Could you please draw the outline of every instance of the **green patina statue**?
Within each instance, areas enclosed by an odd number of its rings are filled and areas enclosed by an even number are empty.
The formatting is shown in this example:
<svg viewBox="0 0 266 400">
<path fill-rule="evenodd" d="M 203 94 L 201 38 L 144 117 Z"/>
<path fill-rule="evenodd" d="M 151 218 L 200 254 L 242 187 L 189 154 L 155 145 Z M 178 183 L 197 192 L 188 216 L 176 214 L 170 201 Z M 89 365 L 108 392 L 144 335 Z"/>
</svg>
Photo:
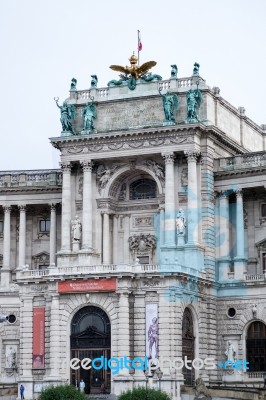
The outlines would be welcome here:
<svg viewBox="0 0 266 400">
<path fill-rule="evenodd" d="M 155 80 L 162 80 L 162 77 L 160 75 L 154 74 L 153 74 L 149 72 L 149 73 L 146 74 L 141 77 L 140 79 L 146 81 L 144 82 L 149 82 Z"/>
<path fill-rule="evenodd" d="M 172 66 L 171 64 L 171 78 L 177 78 L 177 74 L 178 70 L 177 65 L 173 64 Z"/>
<path fill-rule="evenodd" d="M 93 97 L 91 98 L 92 102 L 90 103 L 86 103 L 85 107 L 84 108 L 81 112 L 81 114 L 83 118 L 83 131 L 91 131 L 95 130 L 94 124 L 94 120 L 97 116 L 97 113 L 95 103 L 93 102 L 94 98 Z"/>
<path fill-rule="evenodd" d="M 194 63 L 193 74 L 195 76 L 199 76 L 199 71 L 200 65 L 196 62 Z"/>
<path fill-rule="evenodd" d="M 193 90 L 191 89 L 188 91 L 186 96 L 187 100 L 187 117 L 186 122 L 189 123 L 193 123 L 199 121 L 197 112 L 201 104 L 202 99 L 202 95 L 199 89 L 198 88 L 198 81 L 197 84 L 197 89 Z"/>
<path fill-rule="evenodd" d="M 73 91 L 77 90 L 76 86 L 77 84 L 77 79 L 73 78 L 72 77 L 70 90 L 74 90 Z"/>
<path fill-rule="evenodd" d="M 75 117 L 75 107 L 72 105 L 68 104 L 65 102 L 64 101 L 61 107 L 58 103 L 59 98 L 54 98 L 55 101 L 57 106 L 60 110 L 61 112 L 61 116 L 60 121 L 62 125 L 62 131 L 65 132 L 70 132 L 73 134 L 74 134 L 73 127 L 72 123 Z"/>
<path fill-rule="evenodd" d="M 165 116 L 166 121 L 168 121 L 176 123 L 175 116 L 174 118 L 174 113 L 178 108 L 178 98 L 176 94 L 173 94 L 169 92 L 163 95 L 161 94 L 161 90 L 159 90 L 159 94 L 162 96 L 163 100 L 163 104 Z"/>
<path fill-rule="evenodd" d="M 91 86 L 92 88 L 96 88 L 97 87 L 98 79 L 97 75 L 91 75 L 91 79 L 92 77 L 91 82 Z"/>
<path fill-rule="evenodd" d="M 128 79 L 129 79 L 127 75 L 121 74 L 120 75 L 119 74 L 120 78 L 119 80 L 112 80 L 108 82 L 107 86 L 119 86 L 123 84 L 127 84 Z"/>
</svg>

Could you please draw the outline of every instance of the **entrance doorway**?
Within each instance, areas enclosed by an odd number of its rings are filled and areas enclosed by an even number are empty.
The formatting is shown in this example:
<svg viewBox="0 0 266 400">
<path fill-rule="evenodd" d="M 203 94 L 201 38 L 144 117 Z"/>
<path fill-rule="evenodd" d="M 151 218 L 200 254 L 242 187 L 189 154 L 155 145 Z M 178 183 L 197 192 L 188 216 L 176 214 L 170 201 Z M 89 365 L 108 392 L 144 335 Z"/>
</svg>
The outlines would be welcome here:
<svg viewBox="0 0 266 400">
<path fill-rule="evenodd" d="M 91 360 L 103 357 L 110 360 L 111 354 L 111 337 L 110 322 L 108 316 L 102 309 L 92 306 L 87 306 L 78 311 L 73 318 L 71 326 L 71 336 L 70 340 L 71 350 L 71 358 L 77 358 L 81 361 L 85 358 L 90 358 Z M 71 369 L 71 383 L 77 387 L 78 387 L 82 378 L 85 383 L 85 393 L 110 393 L 111 372 L 110 369 L 84 369 L 80 366 L 77 370 Z M 100 360 L 96 363 L 100 366 Z"/>
</svg>

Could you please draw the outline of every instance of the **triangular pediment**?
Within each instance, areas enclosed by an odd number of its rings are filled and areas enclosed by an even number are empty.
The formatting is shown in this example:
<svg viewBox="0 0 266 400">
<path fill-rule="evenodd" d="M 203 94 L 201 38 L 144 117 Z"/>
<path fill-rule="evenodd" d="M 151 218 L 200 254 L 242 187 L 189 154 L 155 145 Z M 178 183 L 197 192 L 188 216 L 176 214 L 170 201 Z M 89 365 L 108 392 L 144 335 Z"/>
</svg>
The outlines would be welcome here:
<svg viewBox="0 0 266 400">
<path fill-rule="evenodd" d="M 96 327 L 92 326 L 88 326 L 85 330 L 76 335 L 72 335 L 76 338 L 83 339 L 85 338 L 88 339 L 105 338 L 107 333 L 99 332 Z"/>
<path fill-rule="evenodd" d="M 266 238 L 264 238 L 264 239 L 256 243 L 256 247 L 260 250 L 264 250 L 265 249 L 266 251 Z"/>
</svg>

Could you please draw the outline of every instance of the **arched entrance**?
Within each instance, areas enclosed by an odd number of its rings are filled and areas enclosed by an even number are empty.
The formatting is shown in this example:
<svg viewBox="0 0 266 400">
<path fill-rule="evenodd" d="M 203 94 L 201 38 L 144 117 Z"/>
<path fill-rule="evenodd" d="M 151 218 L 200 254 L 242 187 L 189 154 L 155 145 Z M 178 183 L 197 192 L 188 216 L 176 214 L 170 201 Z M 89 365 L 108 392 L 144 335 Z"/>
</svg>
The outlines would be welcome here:
<svg viewBox="0 0 266 400">
<path fill-rule="evenodd" d="M 93 359 L 103 357 L 110 360 L 111 346 L 111 336 L 110 321 L 106 313 L 100 308 L 93 306 L 87 306 L 78 311 L 73 318 L 71 325 L 71 335 L 70 339 L 71 351 L 71 358 L 77 358 L 81 361 L 85 358 Z M 82 378 L 85 383 L 85 393 L 110 393 L 110 370 L 101 369 L 97 370 L 92 368 L 88 370 L 81 368 L 77 370 L 71 369 L 71 383 L 76 386 L 78 386 Z"/>
<path fill-rule="evenodd" d="M 250 325 L 247 332 L 246 345 L 246 350 L 247 360 L 249 363 L 249 371 L 257 371 L 266 372 L 266 326 L 263 322 L 257 321 L 253 321 Z"/>
<path fill-rule="evenodd" d="M 183 361 L 186 355 L 187 359 L 193 361 L 195 352 L 194 351 L 195 340 L 194 335 L 193 321 L 192 314 L 190 310 L 191 309 L 186 308 L 184 311 L 182 323 L 182 357 Z M 193 384 L 195 377 L 195 372 L 193 368 L 192 369 L 188 369 L 184 366 L 183 368 L 184 382 L 187 385 L 193 385 Z"/>
</svg>

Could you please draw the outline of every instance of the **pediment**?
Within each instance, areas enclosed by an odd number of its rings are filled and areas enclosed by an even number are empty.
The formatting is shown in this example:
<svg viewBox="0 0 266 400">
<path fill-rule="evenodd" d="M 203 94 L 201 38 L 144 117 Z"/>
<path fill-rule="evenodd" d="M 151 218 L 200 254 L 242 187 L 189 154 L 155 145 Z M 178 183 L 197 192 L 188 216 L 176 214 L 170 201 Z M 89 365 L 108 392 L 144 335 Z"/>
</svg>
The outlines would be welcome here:
<svg viewBox="0 0 266 400">
<path fill-rule="evenodd" d="M 41 252 L 37 254 L 32 256 L 32 259 L 37 261 L 40 262 L 40 261 L 45 262 L 49 261 L 50 257 L 50 254 L 47 252 Z"/>
<path fill-rule="evenodd" d="M 95 327 L 91 326 L 89 326 L 83 331 L 76 335 L 72 335 L 72 337 L 74 337 L 77 339 L 93 339 L 100 338 L 104 338 L 108 335 L 106 333 L 100 332 Z"/>
<path fill-rule="evenodd" d="M 266 238 L 264 238 L 264 239 L 256 243 L 256 247 L 260 250 L 266 250 Z"/>
</svg>

